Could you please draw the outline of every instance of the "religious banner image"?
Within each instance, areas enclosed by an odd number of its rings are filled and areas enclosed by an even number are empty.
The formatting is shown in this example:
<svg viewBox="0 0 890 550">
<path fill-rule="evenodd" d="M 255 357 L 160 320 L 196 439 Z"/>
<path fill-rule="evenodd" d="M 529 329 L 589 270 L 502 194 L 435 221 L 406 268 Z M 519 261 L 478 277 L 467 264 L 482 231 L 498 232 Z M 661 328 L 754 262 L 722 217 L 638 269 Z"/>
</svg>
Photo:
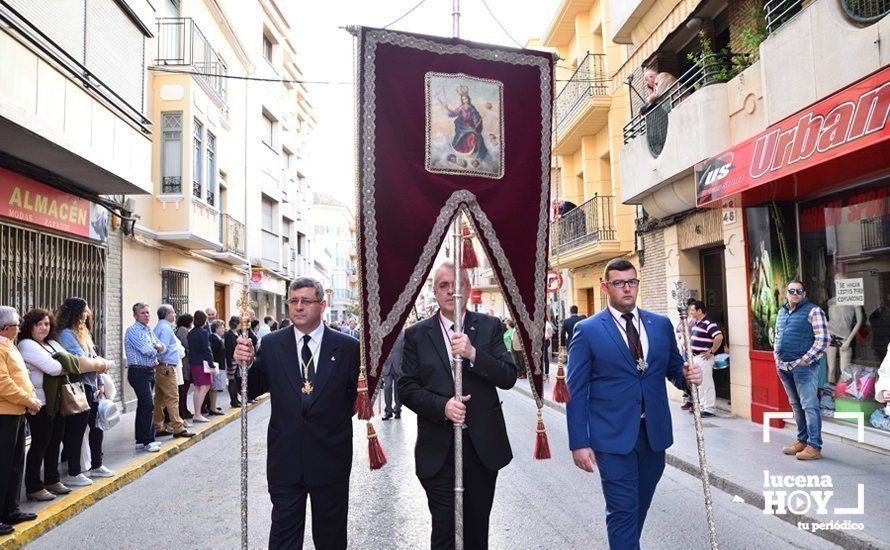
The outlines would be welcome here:
<svg viewBox="0 0 890 550">
<path fill-rule="evenodd" d="M 450 74 L 430 72 L 425 75 L 426 131 L 426 170 L 438 173 L 479 176 L 500 179 L 504 174 L 503 123 L 503 84 L 497 81 L 470 76 L 462 73 Z"/>
</svg>

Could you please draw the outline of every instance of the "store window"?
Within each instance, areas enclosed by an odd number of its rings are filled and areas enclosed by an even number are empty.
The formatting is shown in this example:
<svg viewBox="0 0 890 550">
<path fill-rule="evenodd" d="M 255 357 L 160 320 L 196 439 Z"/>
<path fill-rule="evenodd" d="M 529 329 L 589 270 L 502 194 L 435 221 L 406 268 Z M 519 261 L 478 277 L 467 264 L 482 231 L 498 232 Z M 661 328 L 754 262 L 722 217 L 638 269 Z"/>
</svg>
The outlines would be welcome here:
<svg viewBox="0 0 890 550">
<path fill-rule="evenodd" d="M 799 276 L 795 205 L 791 203 L 772 203 L 746 208 L 746 224 L 749 267 L 749 302 L 751 310 L 752 328 L 752 345 L 755 350 L 772 351 L 775 340 L 776 323 L 779 310 L 785 302 L 784 289 L 789 281 Z"/>
</svg>

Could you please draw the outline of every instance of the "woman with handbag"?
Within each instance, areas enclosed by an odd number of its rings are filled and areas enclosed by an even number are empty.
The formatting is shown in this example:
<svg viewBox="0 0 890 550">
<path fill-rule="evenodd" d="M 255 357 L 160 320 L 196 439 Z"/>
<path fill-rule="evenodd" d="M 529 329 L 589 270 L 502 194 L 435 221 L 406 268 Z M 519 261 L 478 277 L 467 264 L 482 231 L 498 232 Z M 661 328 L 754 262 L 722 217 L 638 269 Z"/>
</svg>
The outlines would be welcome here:
<svg viewBox="0 0 890 550">
<path fill-rule="evenodd" d="M 184 420 L 193 420 L 193 415 L 187 407 L 187 400 L 189 388 L 191 385 L 191 379 L 188 342 L 187 338 L 189 333 L 193 326 L 193 316 L 187 313 L 183 313 L 177 317 L 176 326 L 174 333 L 185 351 L 185 355 L 182 359 L 183 371 L 183 383 L 179 387 L 179 399 L 180 417 Z"/>
<path fill-rule="evenodd" d="M 226 366 L 227 362 L 227 352 L 224 340 L 225 326 L 221 320 L 216 320 L 211 323 L 210 342 L 213 359 L 216 371 L 212 377 L 211 386 L 209 394 L 209 414 L 214 416 L 223 414 L 217 406 L 217 398 L 218 392 L 227 390 L 227 370 Z"/>
<path fill-rule="evenodd" d="M 91 477 L 112 477 L 115 473 L 103 465 L 102 458 L 103 431 L 96 426 L 96 417 L 98 410 L 98 403 L 103 394 L 103 385 L 96 372 L 81 368 L 80 380 L 83 384 L 89 408 L 86 413 L 67 416 L 63 441 L 68 463 L 68 478 L 66 484 L 72 486 L 87 486 L 92 484 Z M 57 321 L 60 330 L 59 341 L 68 353 L 80 359 L 90 359 L 104 363 L 107 369 L 115 364 L 99 356 L 91 335 L 92 313 L 85 300 L 76 296 L 65 300 L 59 310 Z M 81 464 L 81 446 L 87 426 L 89 426 L 89 442 L 91 462 L 85 476 L 82 469 L 88 466 Z"/>
<path fill-rule="evenodd" d="M 65 424 L 62 391 L 68 391 L 68 375 L 76 375 L 86 372 L 105 372 L 107 364 L 104 360 L 87 359 L 69 361 L 57 359 L 58 354 L 69 355 L 59 342 L 51 338 L 55 332 L 55 320 L 49 311 L 38 308 L 31 310 L 25 314 L 18 342 L 18 348 L 27 366 L 30 379 L 43 406 L 39 413 L 27 417 L 31 435 L 31 444 L 27 455 L 25 473 L 25 484 L 27 499 L 33 501 L 49 501 L 60 495 L 70 493 L 71 489 L 61 482 L 58 469 L 60 446 Z M 65 368 L 62 361 L 69 363 L 70 368 Z M 43 465 L 43 479 L 41 479 L 41 465 Z M 88 405 L 84 399 L 80 406 Z"/>
<path fill-rule="evenodd" d="M 195 387 L 193 394 L 194 422 L 201 423 L 209 422 L 209 419 L 201 415 L 201 406 L 210 389 L 213 372 L 213 357 L 210 345 L 210 337 L 207 327 L 207 317 L 205 311 L 197 310 L 194 315 L 194 326 L 188 334 L 187 340 L 188 344 L 190 369 L 192 383 Z"/>
</svg>

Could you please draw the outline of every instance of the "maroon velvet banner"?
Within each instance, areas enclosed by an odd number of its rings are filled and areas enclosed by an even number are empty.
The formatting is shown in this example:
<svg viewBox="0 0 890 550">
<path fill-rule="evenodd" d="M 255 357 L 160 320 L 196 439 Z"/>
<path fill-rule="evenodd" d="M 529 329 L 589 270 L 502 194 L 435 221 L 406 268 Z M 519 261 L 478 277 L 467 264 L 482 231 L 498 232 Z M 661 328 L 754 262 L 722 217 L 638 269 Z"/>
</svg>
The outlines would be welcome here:
<svg viewBox="0 0 890 550">
<path fill-rule="evenodd" d="M 419 293 L 455 214 L 461 209 L 470 218 L 497 277 L 533 369 L 537 396 L 541 394 L 547 258 L 553 56 L 547 52 L 505 48 L 457 40 L 361 27 L 358 31 L 357 118 L 358 223 L 361 283 L 362 351 L 370 392 L 373 396 L 381 369 Z"/>
</svg>

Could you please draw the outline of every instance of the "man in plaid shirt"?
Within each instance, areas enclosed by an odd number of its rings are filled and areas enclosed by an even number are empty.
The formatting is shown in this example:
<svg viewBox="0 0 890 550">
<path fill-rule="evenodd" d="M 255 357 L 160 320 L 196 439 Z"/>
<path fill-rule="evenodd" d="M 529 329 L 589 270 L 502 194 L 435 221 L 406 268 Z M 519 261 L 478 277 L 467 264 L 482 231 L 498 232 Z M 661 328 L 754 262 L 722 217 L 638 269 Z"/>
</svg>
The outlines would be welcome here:
<svg viewBox="0 0 890 550">
<path fill-rule="evenodd" d="M 821 458 L 822 439 L 821 434 L 821 417 L 818 393 L 818 375 L 819 361 L 829 344 L 830 339 L 826 316 L 819 306 L 807 299 L 805 286 L 799 280 L 792 280 L 786 287 L 787 302 L 779 312 L 776 327 L 776 338 L 774 353 L 778 371 L 793 410 L 798 430 L 797 439 L 793 444 L 783 448 L 783 453 L 796 456 L 798 460 L 812 460 Z"/>
</svg>

